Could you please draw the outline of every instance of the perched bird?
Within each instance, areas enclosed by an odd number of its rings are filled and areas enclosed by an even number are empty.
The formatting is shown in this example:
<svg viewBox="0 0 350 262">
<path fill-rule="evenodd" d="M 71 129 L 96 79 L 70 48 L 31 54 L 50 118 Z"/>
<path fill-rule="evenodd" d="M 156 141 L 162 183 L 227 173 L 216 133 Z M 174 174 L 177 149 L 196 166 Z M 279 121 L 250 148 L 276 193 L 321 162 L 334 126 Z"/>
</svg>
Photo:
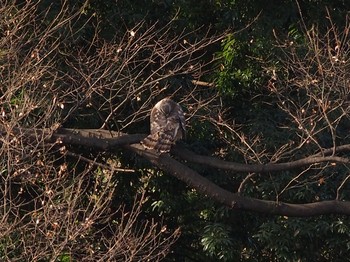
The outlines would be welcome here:
<svg viewBox="0 0 350 262">
<path fill-rule="evenodd" d="M 176 141 L 185 137 L 185 119 L 183 111 L 180 105 L 169 98 L 164 98 L 157 103 L 153 108 L 151 112 L 150 119 L 150 135 L 148 136 L 141 142 L 145 148 L 150 149 L 154 149 L 160 152 L 169 152 L 172 146 Z"/>
</svg>

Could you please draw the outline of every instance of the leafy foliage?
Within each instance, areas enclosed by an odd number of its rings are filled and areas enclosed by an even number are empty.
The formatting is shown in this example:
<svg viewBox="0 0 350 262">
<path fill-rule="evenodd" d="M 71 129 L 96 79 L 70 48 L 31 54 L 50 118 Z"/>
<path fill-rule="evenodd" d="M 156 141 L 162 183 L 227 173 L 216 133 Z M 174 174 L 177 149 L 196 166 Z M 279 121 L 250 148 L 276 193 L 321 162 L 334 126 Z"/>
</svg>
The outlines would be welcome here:
<svg viewBox="0 0 350 262">
<path fill-rule="evenodd" d="M 254 237 L 258 239 L 266 253 L 272 252 L 280 261 L 310 260 L 311 256 L 313 261 L 319 261 L 323 259 L 335 261 L 341 261 L 341 255 L 346 255 L 349 251 L 349 244 L 347 240 L 349 235 L 349 231 L 347 225 L 344 224 L 344 218 L 339 218 L 333 222 L 327 222 L 332 217 L 323 217 L 319 220 L 302 219 L 304 220 L 283 217 L 285 218 L 280 218 L 274 223 L 265 223 L 261 225 L 259 231 Z M 304 244 L 308 242 L 308 246 Z M 340 255 L 336 253 L 340 251 Z M 330 239 L 329 234 L 331 234 Z"/>
<path fill-rule="evenodd" d="M 75 147 L 61 149 L 58 142 L 47 148 L 43 142 L 59 126 L 74 128 L 101 128 L 132 133 L 147 132 L 147 112 L 159 97 L 174 95 L 184 106 L 188 114 L 189 131 L 186 146 L 203 155 L 213 155 L 229 161 L 251 163 L 288 162 L 313 154 L 316 150 L 349 142 L 348 130 L 350 126 L 346 104 L 348 99 L 348 35 L 341 31 L 347 7 L 344 1 L 303 1 L 299 6 L 293 1 L 262 1 L 220 0 L 203 3 L 196 1 L 106 1 L 48 1 L 0 1 L 0 64 L 1 122 L 8 132 L 3 132 L 1 170 L 1 225 L 0 258 L 4 260 L 27 259 L 70 261 L 105 259 L 112 257 L 156 261 L 169 252 L 165 261 L 340 261 L 350 254 L 350 221 L 348 217 L 330 215 L 304 219 L 237 212 L 221 206 L 133 155 L 118 149 L 113 152 L 96 152 L 92 149 Z M 347 187 L 348 166 L 330 163 L 313 165 L 307 170 L 299 169 L 267 174 L 244 174 L 187 164 L 221 187 L 248 196 L 268 200 L 301 203 L 332 199 L 347 200 L 350 193 Z M 27 133 L 15 138 L 12 131 L 18 128 L 48 128 L 49 134 L 38 135 L 36 143 L 26 144 Z M 216 87 L 193 87 L 194 80 L 214 80 Z M 219 45 L 210 36 L 219 32 L 228 32 Z M 333 31 L 326 27 L 326 16 L 333 17 Z M 330 41 L 313 41 L 324 35 Z M 336 45 L 336 31 L 343 44 Z M 344 56 L 333 56 L 339 49 Z"/>
</svg>

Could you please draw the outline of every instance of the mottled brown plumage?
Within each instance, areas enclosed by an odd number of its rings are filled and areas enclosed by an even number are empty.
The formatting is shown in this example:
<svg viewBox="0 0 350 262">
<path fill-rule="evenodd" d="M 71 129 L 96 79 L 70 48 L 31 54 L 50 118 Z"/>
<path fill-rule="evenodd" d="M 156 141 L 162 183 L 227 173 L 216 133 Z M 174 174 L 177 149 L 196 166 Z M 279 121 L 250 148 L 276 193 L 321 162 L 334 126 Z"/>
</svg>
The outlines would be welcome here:
<svg viewBox="0 0 350 262">
<path fill-rule="evenodd" d="M 150 149 L 154 149 L 160 152 L 169 152 L 173 144 L 178 140 L 185 137 L 185 119 L 183 111 L 179 104 L 168 98 L 165 98 L 158 102 L 153 108 L 151 112 L 150 119 L 150 135 L 145 138 L 142 142 L 144 147 Z"/>
</svg>

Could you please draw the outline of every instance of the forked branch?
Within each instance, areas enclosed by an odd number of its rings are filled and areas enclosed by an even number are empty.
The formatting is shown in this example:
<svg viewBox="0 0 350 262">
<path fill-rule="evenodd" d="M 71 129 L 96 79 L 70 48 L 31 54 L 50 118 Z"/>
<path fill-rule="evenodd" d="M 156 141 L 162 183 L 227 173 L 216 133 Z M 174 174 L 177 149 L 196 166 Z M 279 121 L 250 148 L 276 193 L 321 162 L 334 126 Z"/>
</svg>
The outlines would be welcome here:
<svg viewBox="0 0 350 262">
<path fill-rule="evenodd" d="M 154 164 L 166 172 L 176 177 L 195 189 L 199 192 L 212 198 L 216 201 L 234 209 L 238 209 L 277 215 L 296 216 L 309 216 L 334 213 L 350 215 L 350 202 L 337 200 L 323 201 L 313 203 L 299 204 L 295 204 L 251 198 L 243 196 L 238 193 L 229 192 L 202 176 L 194 170 L 173 158 L 167 154 L 159 154 L 152 150 L 145 150 L 138 142 L 146 136 L 142 134 L 133 134 L 133 135 L 97 129 L 77 130 L 60 128 L 50 135 L 47 130 L 32 130 L 28 129 L 22 130 L 16 129 L 12 130 L 13 135 L 27 133 L 29 139 L 31 134 L 36 134 L 31 138 L 36 139 L 39 134 L 46 134 L 46 143 L 57 143 L 57 145 L 77 145 L 94 148 L 98 150 L 110 150 L 108 151 L 128 149 L 147 159 Z M 324 162 L 332 162 L 348 164 L 350 160 L 344 157 L 315 155 L 287 163 L 273 163 L 264 165 L 258 164 L 251 165 L 229 162 L 213 157 L 198 155 L 178 145 L 173 148 L 172 153 L 185 160 L 192 162 L 203 164 L 221 169 L 227 169 L 239 172 L 274 172 L 309 166 L 313 164 Z M 349 149 L 349 145 L 343 145 L 339 150 L 343 152 Z M 329 149 L 324 152 L 326 153 L 333 151 Z"/>
</svg>

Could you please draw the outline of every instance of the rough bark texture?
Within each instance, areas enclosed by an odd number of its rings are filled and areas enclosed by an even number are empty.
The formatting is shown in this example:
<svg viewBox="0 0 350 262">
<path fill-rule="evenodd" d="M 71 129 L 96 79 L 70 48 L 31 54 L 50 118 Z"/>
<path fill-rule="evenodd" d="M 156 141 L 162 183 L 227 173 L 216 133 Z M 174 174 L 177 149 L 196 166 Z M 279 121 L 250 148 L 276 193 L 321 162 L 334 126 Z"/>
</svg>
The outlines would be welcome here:
<svg viewBox="0 0 350 262">
<path fill-rule="evenodd" d="M 160 154 L 153 150 L 146 150 L 139 142 L 147 136 L 143 134 L 128 134 L 98 129 L 69 129 L 59 128 L 55 130 L 37 129 L 16 129 L 11 130 L 13 134 L 18 134 L 26 136 L 28 140 L 37 140 L 40 136 L 47 144 L 60 146 L 69 145 L 76 145 L 93 148 L 97 150 L 113 151 L 120 150 L 129 150 L 134 152 L 151 162 L 166 172 L 170 175 L 174 176 L 199 192 L 210 197 L 216 201 L 234 209 L 238 209 L 269 214 L 302 217 L 326 214 L 341 214 L 350 215 L 350 203 L 345 201 L 333 200 L 301 204 L 294 204 L 246 197 L 238 193 L 230 192 L 220 187 L 198 173 L 194 170 L 182 163 L 172 158 L 170 154 Z M 181 146 L 177 145 L 172 149 L 171 153 L 184 160 L 201 164 L 221 169 L 227 169 L 238 172 L 255 172 L 259 173 L 270 172 L 276 172 L 306 166 L 320 162 L 349 163 L 349 159 L 328 154 L 334 151 L 335 149 L 325 150 L 322 157 L 319 153 L 309 157 L 286 163 L 274 163 L 262 165 L 258 164 L 251 165 L 229 162 L 213 157 L 198 155 L 187 149 Z M 349 145 L 344 145 L 335 151 L 342 152 L 349 150 Z M 4 128 L 2 132 L 4 136 Z"/>
<path fill-rule="evenodd" d="M 335 200 L 322 201 L 312 203 L 296 204 L 265 200 L 247 197 L 238 193 L 230 192 L 220 187 L 198 173 L 184 164 L 172 158 L 170 154 L 160 154 L 153 150 L 146 150 L 139 142 L 147 136 L 143 134 L 129 134 L 97 129 L 89 129 L 83 130 L 58 128 L 57 130 L 29 129 L 14 129 L 11 131 L 15 134 L 27 135 L 27 139 L 37 139 L 38 135 L 44 137 L 47 144 L 57 144 L 58 146 L 69 145 L 77 145 L 103 150 L 111 151 L 118 150 L 129 150 L 134 152 L 151 162 L 169 174 L 174 176 L 199 192 L 233 209 L 237 209 L 276 215 L 293 216 L 302 217 L 326 214 L 341 214 L 350 215 L 350 202 Z M 306 166 L 317 163 L 324 162 L 330 162 L 349 163 L 349 159 L 332 155 L 326 156 L 335 150 L 333 149 L 323 151 L 324 156 L 319 155 L 315 155 L 295 161 L 286 163 L 274 163 L 263 165 L 256 164 L 252 165 L 229 162 L 212 157 L 198 155 L 178 145 L 173 148 L 171 153 L 187 161 L 198 163 L 221 169 L 227 169 L 238 172 L 276 172 Z M 349 145 L 344 145 L 336 150 L 343 152 L 349 150 Z M 4 130 L 2 132 L 4 136 Z"/>
</svg>

